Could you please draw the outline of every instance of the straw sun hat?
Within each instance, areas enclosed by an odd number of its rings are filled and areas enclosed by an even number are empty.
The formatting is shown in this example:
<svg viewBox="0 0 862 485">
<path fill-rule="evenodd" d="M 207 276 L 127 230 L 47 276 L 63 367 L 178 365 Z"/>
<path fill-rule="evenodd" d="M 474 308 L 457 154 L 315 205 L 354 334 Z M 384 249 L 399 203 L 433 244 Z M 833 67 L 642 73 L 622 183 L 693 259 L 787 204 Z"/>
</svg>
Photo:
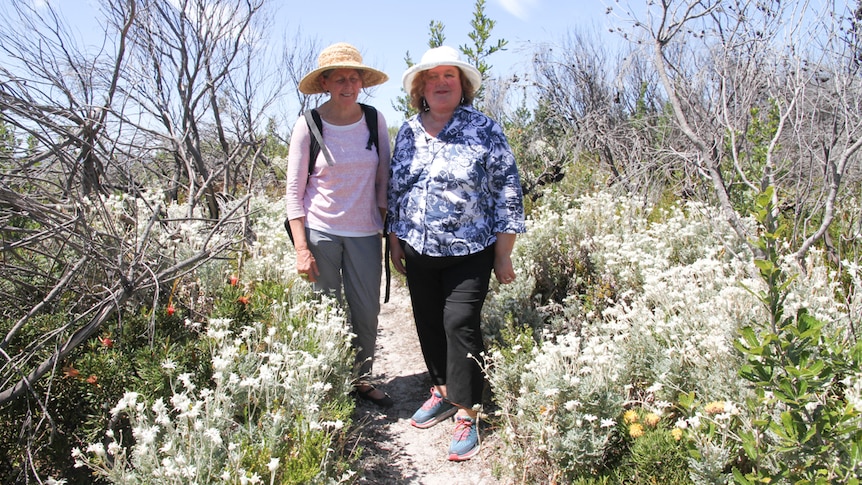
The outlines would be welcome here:
<svg viewBox="0 0 862 485">
<path fill-rule="evenodd" d="M 346 43 L 336 43 L 325 48 L 318 57 L 318 68 L 305 75 L 299 83 L 299 90 L 306 95 L 324 93 L 320 83 L 320 75 L 327 70 L 343 68 L 360 70 L 364 71 L 363 78 L 363 84 L 365 88 L 382 84 L 388 80 L 388 76 L 382 72 L 363 64 L 361 55 L 355 47 Z"/>
<path fill-rule="evenodd" d="M 476 67 L 462 60 L 458 51 L 451 47 L 447 46 L 441 46 L 427 50 L 423 55 L 419 63 L 414 65 L 405 71 L 402 78 L 402 82 L 404 90 L 409 93 L 411 89 L 414 78 L 420 72 L 440 66 L 453 66 L 458 67 L 470 83 L 474 90 L 477 91 L 481 85 L 482 78 L 481 74 Z"/>
</svg>

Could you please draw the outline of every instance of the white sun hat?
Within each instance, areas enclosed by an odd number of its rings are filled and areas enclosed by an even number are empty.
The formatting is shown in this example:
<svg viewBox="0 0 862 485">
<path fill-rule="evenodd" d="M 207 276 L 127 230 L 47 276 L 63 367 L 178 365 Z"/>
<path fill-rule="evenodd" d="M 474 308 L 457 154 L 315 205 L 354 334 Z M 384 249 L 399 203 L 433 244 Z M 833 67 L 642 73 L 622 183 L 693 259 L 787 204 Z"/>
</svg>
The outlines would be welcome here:
<svg viewBox="0 0 862 485">
<path fill-rule="evenodd" d="M 420 72 L 440 66 L 454 66 L 459 68 L 476 92 L 481 85 L 482 79 L 481 74 L 476 67 L 462 60 L 457 50 L 448 46 L 442 46 L 430 49 L 424 53 L 419 63 L 412 66 L 405 71 L 402 78 L 402 84 L 405 91 L 409 93 L 416 74 Z"/>
<path fill-rule="evenodd" d="M 324 92 L 320 82 L 320 77 L 326 70 L 342 68 L 362 70 L 364 74 L 363 79 L 363 89 L 381 84 L 388 80 L 388 76 L 383 72 L 363 64 L 362 56 L 354 46 L 343 42 L 331 45 L 324 49 L 318 57 L 318 68 L 305 75 L 299 83 L 299 90 L 305 94 L 318 94 Z"/>
</svg>

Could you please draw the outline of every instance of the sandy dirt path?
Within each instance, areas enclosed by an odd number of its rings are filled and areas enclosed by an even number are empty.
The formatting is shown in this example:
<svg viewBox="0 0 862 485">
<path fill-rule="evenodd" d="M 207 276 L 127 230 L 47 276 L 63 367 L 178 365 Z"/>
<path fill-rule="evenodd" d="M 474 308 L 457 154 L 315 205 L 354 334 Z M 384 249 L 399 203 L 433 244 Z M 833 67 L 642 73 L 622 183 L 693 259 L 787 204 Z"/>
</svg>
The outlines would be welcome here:
<svg viewBox="0 0 862 485">
<path fill-rule="evenodd" d="M 357 444 L 363 448 L 360 464 L 362 476 L 359 483 L 380 484 L 466 485 L 494 485 L 506 483 L 494 478 L 492 472 L 493 458 L 499 445 L 493 429 L 483 422 L 480 428 L 481 452 L 473 459 L 460 463 L 447 461 L 448 449 L 455 422 L 448 420 L 426 430 L 414 428 L 408 420 L 428 397 L 431 384 L 421 353 L 416 335 L 408 290 L 393 274 L 390 302 L 383 304 L 380 317 L 377 354 L 374 370 L 381 388 L 395 400 L 396 404 L 391 408 L 383 410 L 370 403 L 359 401 L 355 417 L 358 428 Z"/>
</svg>

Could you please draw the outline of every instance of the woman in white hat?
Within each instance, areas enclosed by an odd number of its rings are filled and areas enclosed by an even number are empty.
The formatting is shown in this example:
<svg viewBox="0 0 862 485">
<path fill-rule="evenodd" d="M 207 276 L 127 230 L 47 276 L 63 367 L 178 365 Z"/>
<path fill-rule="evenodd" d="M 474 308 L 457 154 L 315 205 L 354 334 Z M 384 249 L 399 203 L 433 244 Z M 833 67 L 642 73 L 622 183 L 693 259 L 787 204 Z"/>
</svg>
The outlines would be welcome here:
<svg viewBox="0 0 862 485">
<path fill-rule="evenodd" d="M 296 251 L 296 265 L 298 273 L 313 283 L 316 291 L 329 293 L 342 302 L 342 293 L 349 309 L 349 317 L 355 337 L 358 396 L 387 408 L 394 403 L 388 395 L 367 382 L 371 373 L 377 336 L 382 265 L 381 235 L 385 213 L 390 151 L 388 132 L 384 116 L 377 114 L 377 146 L 373 147 L 363 107 L 357 101 L 362 89 L 381 84 L 389 79 L 386 74 L 363 64 L 361 55 L 354 46 L 339 42 L 324 49 L 318 59 L 318 67 L 303 77 L 299 85 L 300 91 L 306 94 L 329 93 L 329 98 L 316 109 L 321 120 L 323 144 L 315 161 L 310 164 L 313 123 L 302 117 L 296 122 L 290 139 L 286 189 L 287 217 Z"/>
<path fill-rule="evenodd" d="M 392 264 L 396 270 L 406 275 L 420 344 L 433 385 L 430 397 L 412 417 L 411 423 L 418 428 L 428 428 L 454 415 L 456 424 L 448 455 L 449 460 L 459 461 L 471 458 L 479 451 L 477 421 L 484 385 L 480 361 L 484 348 L 480 324 L 481 310 L 488 290 L 492 269 L 499 283 L 508 284 L 516 279 L 510 255 L 517 235 L 525 231 L 522 191 L 514 157 L 501 126 L 470 105 L 481 84 L 481 75 L 475 67 L 461 60 L 456 49 L 445 46 L 426 51 L 420 62 L 403 73 L 403 88 L 410 94 L 411 104 L 420 112 L 404 123 L 397 135 L 390 171 L 388 217 Z"/>
</svg>

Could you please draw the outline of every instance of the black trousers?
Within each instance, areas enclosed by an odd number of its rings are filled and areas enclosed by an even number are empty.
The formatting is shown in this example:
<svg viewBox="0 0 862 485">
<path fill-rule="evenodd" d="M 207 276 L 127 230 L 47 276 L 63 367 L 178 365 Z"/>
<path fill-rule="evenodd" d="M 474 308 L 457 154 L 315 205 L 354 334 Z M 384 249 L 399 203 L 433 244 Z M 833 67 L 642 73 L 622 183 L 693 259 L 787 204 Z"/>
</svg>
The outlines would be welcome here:
<svg viewBox="0 0 862 485">
<path fill-rule="evenodd" d="M 494 260 L 494 245 L 478 253 L 466 256 L 442 257 L 424 256 L 402 241 L 405 252 L 405 263 L 415 322 L 421 348 L 432 382 L 436 385 L 446 385 L 448 400 L 461 407 L 469 409 L 482 402 L 484 379 L 480 363 L 485 349 L 480 325 L 482 308 L 487 294 Z"/>
</svg>

